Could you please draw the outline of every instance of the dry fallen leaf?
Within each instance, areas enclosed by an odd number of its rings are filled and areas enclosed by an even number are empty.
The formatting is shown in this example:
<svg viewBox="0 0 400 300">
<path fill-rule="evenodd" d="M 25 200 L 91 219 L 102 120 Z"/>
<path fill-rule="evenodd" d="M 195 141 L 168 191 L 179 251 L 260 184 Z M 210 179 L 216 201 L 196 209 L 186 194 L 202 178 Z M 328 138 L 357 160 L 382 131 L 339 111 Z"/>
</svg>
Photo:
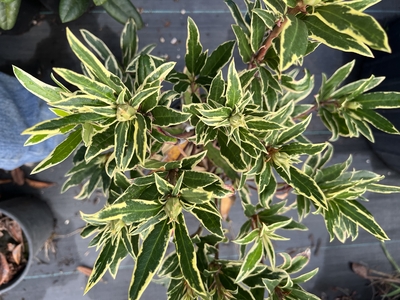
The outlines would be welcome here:
<svg viewBox="0 0 400 300">
<path fill-rule="evenodd" d="M 0 184 L 5 184 L 10 183 L 13 181 L 10 179 L 0 179 Z"/>
<path fill-rule="evenodd" d="M 350 266 L 352 270 L 352 271 L 358 275 L 363 278 L 368 279 L 368 268 L 365 266 L 359 263 L 356 263 L 352 262 L 351 264 L 350 262 Z"/>
<path fill-rule="evenodd" d="M 20 244 L 16 246 L 12 251 L 12 256 L 14 260 L 14 262 L 18 265 L 20 264 L 22 255 L 22 244 Z"/>
<path fill-rule="evenodd" d="M 11 243 L 7 243 L 7 251 L 12 252 L 10 251 L 14 251 L 12 250 L 17 246 L 15 244 Z"/>
<path fill-rule="evenodd" d="M 23 239 L 22 232 L 21 228 L 17 222 L 13 221 L 8 221 L 7 224 L 6 229 L 14 240 L 20 244 L 22 244 L 23 243 Z"/>
<path fill-rule="evenodd" d="M 13 170 L 12 169 L 11 174 L 12 178 L 14 183 L 21 186 L 25 183 L 25 175 L 23 171 L 19 168 L 17 168 Z"/>
<path fill-rule="evenodd" d="M 38 189 L 48 188 L 53 186 L 56 184 L 52 182 L 50 182 L 40 181 L 27 178 L 25 180 L 27 184 L 31 187 Z"/>
<path fill-rule="evenodd" d="M 233 196 L 228 196 L 230 197 L 225 197 L 221 199 L 220 204 L 220 212 L 223 219 L 225 220 L 228 218 L 229 214 L 231 208 L 234 203 L 235 197 Z"/>
<path fill-rule="evenodd" d="M 184 150 L 188 143 L 188 141 L 185 141 L 181 143 L 180 144 L 171 146 L 172 145 L 164 145 L 167 147 L 163 147 L 162 152 L 164 153 L 163 162 L 169 162 L 177 160 L 180 156 L 181 155 L 185 156 L 186 155 L 184 151 Z"/>
<path fill-rule="evenodd" d="M 0 252 L 0 285 L 1 285 L 8 282 L 10 278 L 10 269 L 8 263 L 4 254 Z"/>
<path fill-rule="evenodd" d="M 85 275 L 89 277 L 90 276 L 92 272 L 92 268 L 87 267 L 83 266 L 79 266 L 78 265 L 77 270 L 80 272 Z"/>
</svg>

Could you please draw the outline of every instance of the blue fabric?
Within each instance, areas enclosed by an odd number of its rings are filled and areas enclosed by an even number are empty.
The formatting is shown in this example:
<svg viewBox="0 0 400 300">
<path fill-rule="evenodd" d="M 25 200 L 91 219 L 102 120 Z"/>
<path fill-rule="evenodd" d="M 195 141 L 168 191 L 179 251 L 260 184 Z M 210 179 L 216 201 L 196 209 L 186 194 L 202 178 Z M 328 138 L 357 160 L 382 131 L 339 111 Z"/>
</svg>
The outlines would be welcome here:
<svg viewBox="0 0 400 300">
<path fill-rule="evenodd" d="M 16 78 L 0 73 L 0 169 L 11 170 L 16 168 L 26 163 L 38 162 L 45 158 L 57 145 L 60 141 L 61 136 L 51 138 L 39 144 L 26 147 L 24 145 L 29 135 L 21 135 L 21 132 L 41 121 L 56 117 L 49 109 L 46 102 L 38 98 L 25 89 Z"/>
</svg>

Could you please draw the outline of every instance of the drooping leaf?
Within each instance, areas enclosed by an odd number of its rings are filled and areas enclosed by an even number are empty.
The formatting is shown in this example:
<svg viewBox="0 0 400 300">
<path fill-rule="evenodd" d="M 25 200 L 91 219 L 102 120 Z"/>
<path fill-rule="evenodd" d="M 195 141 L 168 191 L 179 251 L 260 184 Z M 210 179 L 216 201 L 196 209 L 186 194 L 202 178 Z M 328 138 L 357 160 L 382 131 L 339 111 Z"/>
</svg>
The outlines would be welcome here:
<svg viewBox="0 0 400 300">
<path fill-rule="evenodd" d="M 129 299 L 132 300 L 140 299 L 144 291 L 152 279 L 157 270 L 160 266 L 164 257 L 168 245 L 171 229 L 167 219 L 166 219 L 153 227 L 144 240 L 136 261 L 134 270 L 129 290 Z"/>
<path fill-rule="evenodd" d="M 376 222 L 370 212 L 357 201 L 335 201 L 341 212 L 351 220 L 360 226 L 380 240 L 389 240 L 386 234 L 380 226 Z"/>
<path fill-rule="evenodd" d="M 203 283 L 199 271 L 197 267 L 197 261 L 194 247 L 188 233 L 186 223 L 182 214 L 179 214 L 177 222 L 174 223 L 175 240 L 174 240 L 181 270 L 183 276 L 191 288 L 199 295 L 203 297 L 207 297 Z"/>
<path fill-rule="evenodd" d="M 94 285 L 100 281 L 102 277 L 105 273 L 112 262 L 115 256 L 118 247 L 112 243 L 112 239 L 107 239 L 95 262 L 94 267 L 88 280 L 84 293 L 86 294 Z"/>
</svg>

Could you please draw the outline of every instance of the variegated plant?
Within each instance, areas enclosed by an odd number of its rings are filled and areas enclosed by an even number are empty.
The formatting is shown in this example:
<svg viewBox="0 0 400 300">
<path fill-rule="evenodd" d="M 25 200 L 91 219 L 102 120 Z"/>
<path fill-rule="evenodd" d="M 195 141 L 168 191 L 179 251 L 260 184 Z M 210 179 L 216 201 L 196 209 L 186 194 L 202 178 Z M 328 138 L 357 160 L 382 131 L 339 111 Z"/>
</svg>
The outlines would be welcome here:
<svg viewBox="0 0 400 300">
<path fill-rule="evenodd" d="M 96 188 L 101 188 L 108 199 L 103 209 L 92 215 L 82 213 L 82 218 L 88 223 L 81 236 L 95 235 L 89 245 L 100 251 L 87 285 L 86 292 L 98 282 L 107 270 L 115 278 L 121 261 L 130 255 L 135 261 L 128 299 L 139 299 L 153 277 L 157 275 L 167 287 L 168 299 L 265 299 L 318 299 L 299 286 L 316 274 L 317 269 L 302 275 L 292 275 L 302 270 L 310 258 L 307 251 L 294 257 L 282 252 L 283 264 L 277 264 L 274 240 L 286 240 L 277 230 L 307 230 L 300 221 L 311 212 L 324 218 L 330 236 L 343 242 L 348 238 L 356 239 L 360 227 L 383 241 L 389 238 L 362 203 L 367 192 L 384 193 L 400 192 L 400 188 L 378 184 L 384 177 L 368 171 L 350 169 L 351 157 L 343 163 L 329 164 L 334 148 L 329 142 L 314 144 L 304 136 L 313 115 L 318 115 L 332 134 L 331 142 L 341 137 L 364 137 L 374 141 L 370 126 L 391 134 L 399 134 L 392 124 L 373 109 L 400 107 L 400 94 L 395 92 L 368 92 L 382 82 L 383 78 L 373 77 L 342 85 L 354 66 L 354 62 L 344 65 L 329 78 L 325 77 L 313 104 L 302 103 L 314 89 L 314 77 L 306 70 L 303 78 L 297 78 L 298 70 L 293 68 L 322 43 L 335 49 L 373 56 L 370 49 L 390 51 L 386 35 L 376 20 L 363 11 L 380 0 L 245 0 L 247 11 L 245 17 L 232 0 L 225 0 L 235 20 L 232 26 L 237 41 L 226 41 L 210 54 L 202 46 L 198 29 L 194 21 L 189 17 L 184 72 L 174 69 L 175 65 L 151 54 L 152 45 L 138 51 L 136 29 L 132 20 L 126 24 L 121 36 L 122 62 L 118 61 L 105 44 L 86 30 L 80 31 L 89 49 L 68 29 L 67 36 L 70 46 L 82 64 L 82 74 L 66 69 L 54 68 L 56 87 L 45 84 L 18 68 L 14 68 L 15 75 L 29 91 L 46 101 L 58 117 L 38 124 L 23 133 L 31 135 L 26 145 L 35 144 L 59 134 L 67 134 L 66 138 L 33 172 L 39 172 L 60 163 L 73 154 L 73 165 L 62 190 L 84 183 L 78 198 L 88 198 Z M 240 199 L 246 219 L 238 235 L 232 242 L 238 244 L 240 249 L 237 260 L 226 259 L 219 249 L 219 244 L 230 242 L 228 232 L 221 225 L 221 207 L 233 195 Z M 236 44 L 247 69 L 238 72 L 232 56 Z M 276 192 L 293 191 L 294 197 L 289 201 L 274 197 Z M 285 216 L 285 212 L 297 207 L 300 222 Z M 188 215 L 197 219 L 199 228 L 187 228 Z M 172 252 L 166 254 L 169 242 L 174 245 Z M 163 82 L 169 82 L 170 89 L 163 88 Z M 228 65 L 227 72 L 221 70 Z"/>
</svg>

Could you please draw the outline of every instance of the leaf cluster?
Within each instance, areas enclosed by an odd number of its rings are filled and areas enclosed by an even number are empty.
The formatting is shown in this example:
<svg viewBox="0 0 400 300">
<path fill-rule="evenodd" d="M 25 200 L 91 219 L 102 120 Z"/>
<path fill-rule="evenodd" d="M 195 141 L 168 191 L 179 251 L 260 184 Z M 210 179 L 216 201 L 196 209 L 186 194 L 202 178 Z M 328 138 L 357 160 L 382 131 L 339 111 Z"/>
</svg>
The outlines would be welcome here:
<svg viewBox="0 0 400 300">
<path fill-rule="evenodd" d="M 156 273 L 167 288 L 168 299 L 264 299 L 265 292 L 270 299 L 319 299 L 301 288 L 300 284 L 312 278 L 318 270 L 298 275 L 310 259 L 309 251 L 291 257 L 285 253 L 279 253 L 284 263 L 278 264 L 274 241 L 285 241 L 285 230 L 308 230 L 300 221 L 312 212 L 323 217 L 330 236 L 342 242 L 349 238 L 356 239 L 360 227 L 381 240 L 389 239 L 362 202 L 367 200 L 368 192 L 383 193 L 400 192 L 400 188 L 379 183 L 384 177 L 369 171 L 350 169 L 351 157 L 345 162 L 330 165 L 334 147 L 328 142 L 315 144 L 304 136 L 314 112 L 332 133 L 331 142 L 343 137 L 364 136 L 373 142 L 370 125 L 390 134 L 399 134 L 396 128 L 373 109 L 400 107 L 400 94 L 395 92 L 379 93 L 370 91 L 382 82 L 383 78 L 373 77 L 343 84 L 355 64 L 351 62 L 338 69 L 328 80 L 325 75 L 313 105 L 304 102 L 314 88 L 314 77 L 305 69 L 303 77 L 292 66 L 297 65 L 321 43 L 336 49 L 372 56 L 370 49 L 389 51 L 386 34 L 377 22 L 363 11 L 378 0 L 346 1 L 245 0 L 247 11 L 244 16 L 233 1 L 225 0 L 236 22 L 232 27 L 236 40 L 224 42 L 212 52 L 203 49 L 200 33 L 193 19 L 188 18 L 185 63 L 185 70 L 176 70 L 174 62 L 169 62 L 152 54 L 153 44 L 138 50 L 137 26 L 131 18 L 126 24 L 120 38 L 122 58 L 119 62 L 104 42 L 86 30 L 80 30 L 85 44 L 68 29 L 67 36 L 70 47 L 82 64 L 82 73 L 55 67 L 54 86 L 43 83 L 17 67 L 13 71 L 23 86 L 48 103 L 57 118 L 37 124 L 23 132 L 31 136 L 25 144 L 32 145 L 59 134 L 68 134 L 65 140 L 33 170 L 39 172 L 60 163 L 73 154 L 73 167 L 68 173 L 62 191 L 83 183 L 78 199 L 89 197 L 99 187 L 107 197 L 107 204 L 95 214 L 81 214 L 87 225 L 82 234 L 83 238 L 94 235 L 89 245 L 100 251 L 85 292 L 92 288 L 107 271 L 115 278 L 120 262 L 130 255 L 135 261 L 128 299 L 139 299 Z M 241 203 L 246 220 L 236 238 L 230 238 L 222 224 L 221 210 L 224 200 L 236 197 Z M 226 260 L 220 252 L 220 243 L 236 243 L 240 249 L 237 260 Z M 233 58 L 235 45 L 248 69 L 239 71 Z M 298 221 L 285 215 L 290 209 L 298 209 Z M 187 218 L 197 219 L 198 229 L 188 227 Z M 166 254 L 170 242 L 174 245 L 172 252 Z M 292 200 L 285 199 L 289 191 L 294 195 Z"/>
</svg>

